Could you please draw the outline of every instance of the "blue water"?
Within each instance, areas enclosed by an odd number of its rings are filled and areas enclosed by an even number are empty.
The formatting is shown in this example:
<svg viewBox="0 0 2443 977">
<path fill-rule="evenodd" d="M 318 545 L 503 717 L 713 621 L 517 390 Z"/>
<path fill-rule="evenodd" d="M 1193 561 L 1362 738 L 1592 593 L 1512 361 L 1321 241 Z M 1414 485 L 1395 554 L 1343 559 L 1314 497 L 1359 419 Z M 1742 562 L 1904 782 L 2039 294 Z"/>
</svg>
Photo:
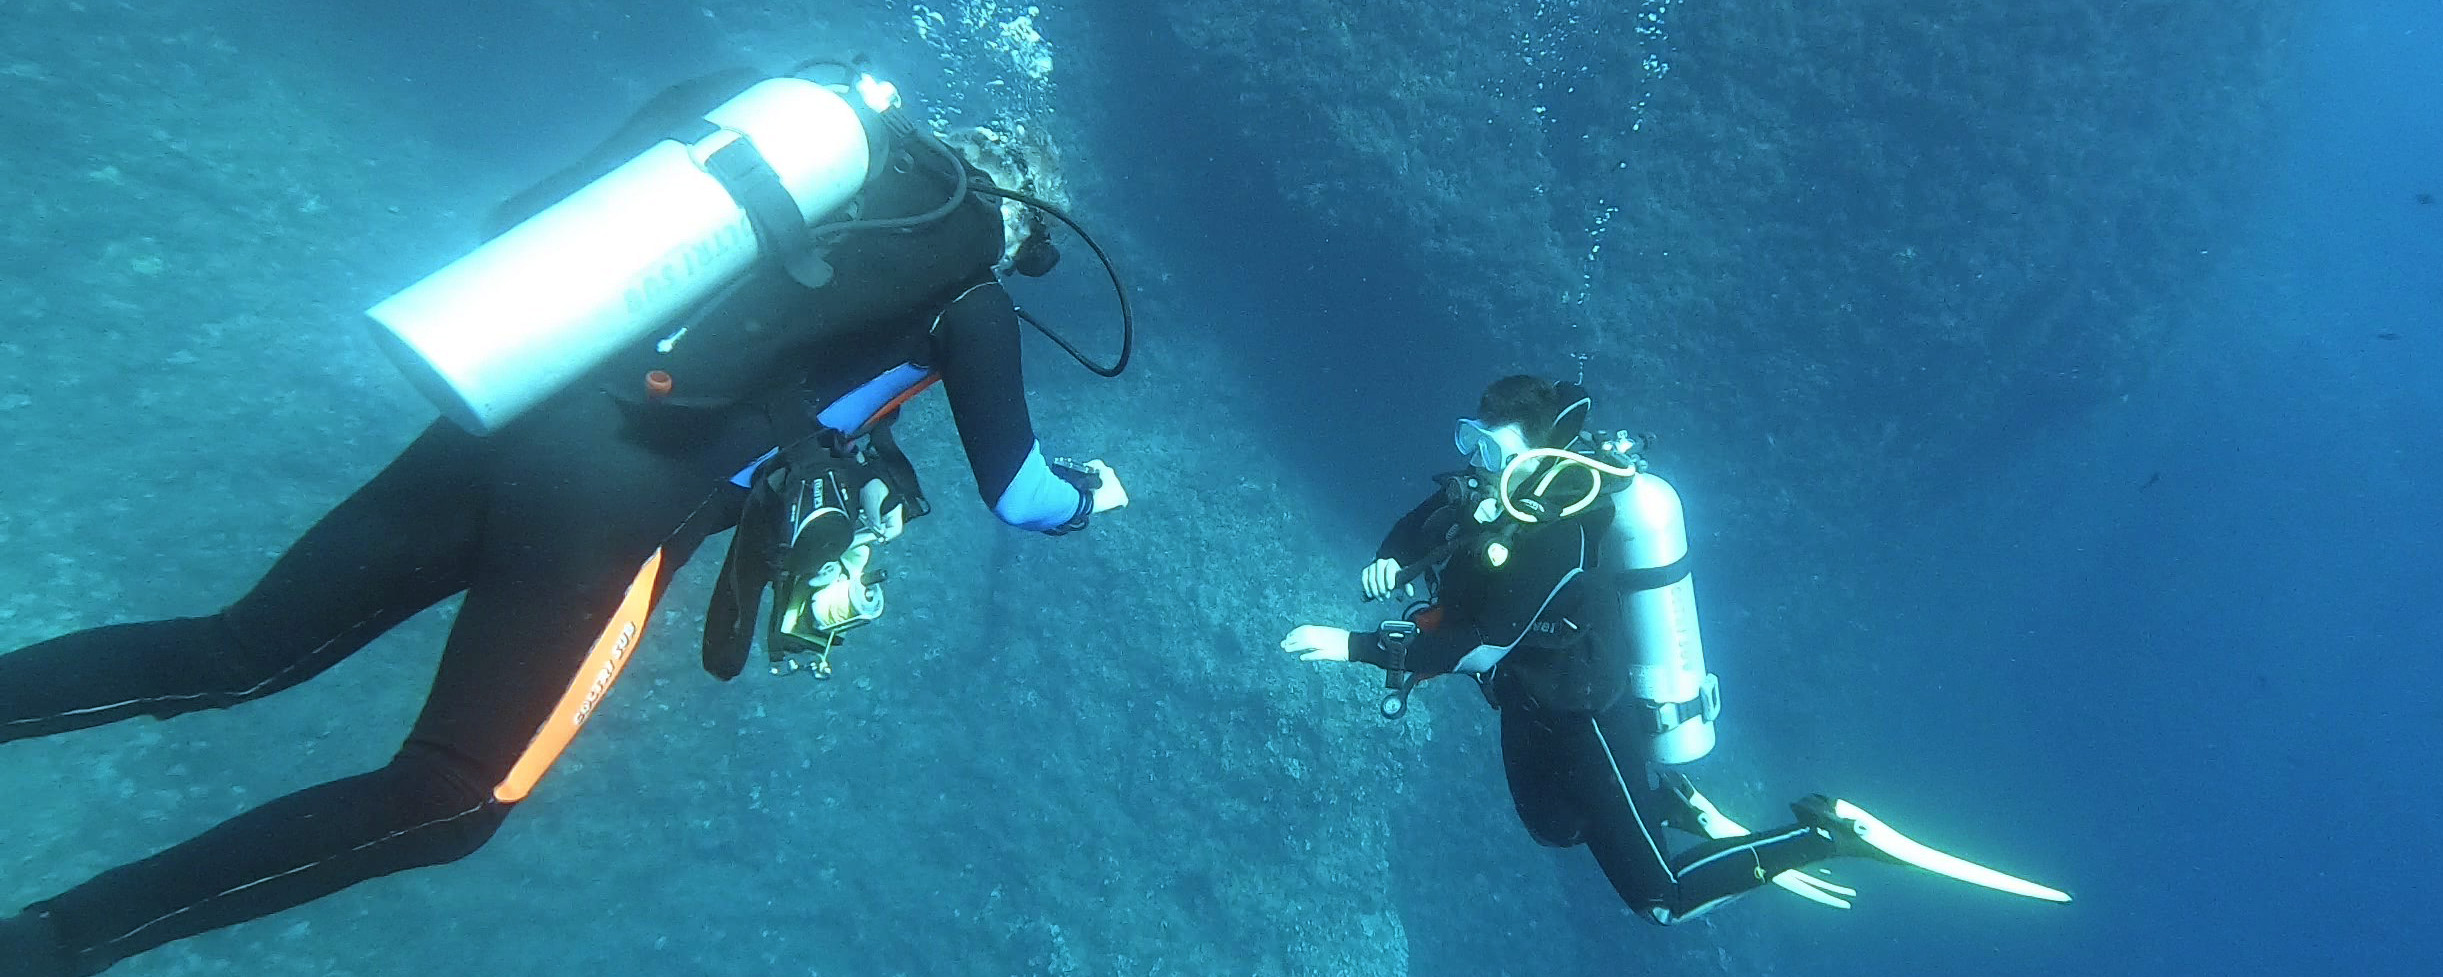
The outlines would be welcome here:
<svg viewBox="0 0 2443 977">
<path fill-rule="evenodd" d="M 1952 915 L 1947 892 L 1909 885 L 1913 919 L 1870 923 L 1888 942 L 1828 932 L 1826 944 L 1900 972 L 1960 972 L 1936 961 L 1978 959 L 1974 970 L 2021 973 L 2431 973 L 2443 960 L 2419 925 L 2436 907 L 2424 867 L 2437 855 L 2438 798 L 2423 745 L 2438 729 L 2436 646 L 2443 641 L 2443 507 L 2432 487 L 2442 469 L 2443 209 L 2417 200 L 2443 177 L 2441 10 L 2428 3 L 2331 3 L 2297 41 L 2303 71 L 2278 170 L 2262 174 L 2259 211 L 2227 246 L 2242 256 L 2218 274 L 2216 306 L 2155 380 L 2120 404 L 2011 458 L 1991 501 L 1946 509 L 1905 534 L 1924 562 L 1883 585 L 1922 622 L 1893 639 L 1913 675 L 1912 723 L 1877 717 L 1884 742 L 1921 776 L 1979 802 L 1973 830 L 2002 852 L 2033 831 L 2058 843 L 2059 875 L 2082 899 L 2060 916 Z M 1866 972 L 1826 961 L 1820 973 Z"/>
<path fill-rule="evenodd" d="M 2029 914 L 1961 900 L 1928 884 L 1879 886 L 1872 917 L 1811 925 L 1823 948 L 1800 972 L 2217 973 L 2433 973 L 2443 959 L 2421 930 L 2437 904 L 2424 868 L 2438 853 L 2438 796 L 2424 744 L 2439 727 L 2443 507 L 2432 487 L 2443 470 L 2443 209 L 2417 200 L 2443 178 L 2441 10 L 2426 3 L 2331 3 L 2296 40 L 2302 71 L 2277 170 L 2261 174 L 2258 211 L 2226 246 L 2240 257 L 2218 272 L 2214 308 L 2152 382 L 2094 417 L 2014 454 L 1979 499 L 1891 527 L 1918 556 L 1877 586 L 1912 624 L 1889 637 L 1907 691 L 1855 687 L 1874 744 L 1847 768 L 1909 793 L 1960 798 L 1944 829 L 2044 865 L 2081 898 L 2064 913 Z"/>
<path fill-rule="evenodd" d="M 1400 101 L 1399 71 L 1430 73 L 1440 7 L 1346 6 L 1347 19 L 1419 17 L 1381 89 L 1243 94 L 1181 30 L 1187 5 L 1084 1 L 1040 11 L 1059 86 L 1036 85 L 974 46 L 1023 7 L 943 2 L 947 35 L 912 30 L 916 5 L 477 4 L 37 6 L 55 40 L 0 49 L 1 115 L 58 137 L 0 147 L 5 199 L 0 472 L 0 648 L 103 622 L 209 611 L 430 417 L 345 318 L 466 246 L 468 214 L 567 158 L 663 83 L 740 58 L 785 66 L 814 35 L 898 67 L 913 98 L 968 120 L 1060 107 L 1082 211 L 1128 262 L 1146 318 L 1142 366 L 1119 384 L 1092 383 L 1038 346 L 1029 361 L 1038 422 L 1053 447 L 1110 456 L 1141 498 L 1086 538 L 1022 540 L 978 512 L 938 414 L 910 421 L 940 511 L 907 541 L 892 612 L 833 684 L 705 680 L 689 659 L 704 565 L 673 589 L 663 632 L 547 787 L 484 853 L 136 958 L 112 973 L 417 973 L 476 965 L 511 973 L 836 974 L 2423 974 L 2443 971 L 2432 939 L 2443 798 L 2430 777 L 2443 678 L 2443 202 L 2443 19 L 2432 0 L 2324 0 L 2261 49 L 2286 86 L 2268 96 L 2265 148 L 2195 254 L 2133 253 L 2132 275 L 2200 293 L 2124 385 L 2058 382 L 2061 362 L 2030 360 L 1968 448 L 1928 452 L 1867 505 L 1771 466 L 1780 371 L 1701 344 L 1593 356 L 1588 381 L 1618 424 L 1694 416 L 1657 454 L 1689 500 L 1709 646 L 1730 694 L 1722 747 L 1695 776 L 1749 823 L 1812 790 L 1851 795 L 1920 838 L 2075 893 L 2070 907 L 2028 904 L 1880 866 L 1835 865 L 1861 901 L 1836 914 L 1768 890 L 1672 931 L 1628 917 L 1584 853 L 1534 847 L 1503 796 L 1491 717 L 1465 688 L 1429 688 L 1404 727 L 1371 720 L 1371 678 L 1276 661 L 1267 646 L 1295 622 L 1363 623 L 1345 579 L 1447 455 L 1447 426 L 1488 378 L 1515 368 L 1571 373 L 1588 305 L 1643 306 L 1641 225 L 1586 253 L 1594 197 L 1553 193 L 1565 296 L 1501 322 L 1454 321 L 1470 268 L 1512 274 L 1497 254 L 1465 259 L 1336 209 L 1369 191 L 1301 196 L 1304 179 L 1403 179 L 1380 158 L 1308 167 L 1339 104 Z M 321 681 L 247 709 L 1 746 L 0 913 L 183 838 L 260 799 L 381 762 L 415 708 L 446 614 L 420 620 Z M 1538 145 L 1460 145 L 1488 159 L 1535 156 L 1571 182 L 1658 157 L 1611 138 L 1695 139 L 1675 110 L 1738 118 L 1740 102 L 1687 100 L 1764 67 L 1682 61 L 1669 74 L 1583 61 L 1632 9 L 1547 2 L 1532 48 L 1563 62 Z M 1713 228 L 1749 277 L 1717 283 L 1723 309 L 1780 263 L 1845 261 L 1826 223 L 1880 207 L 1880 187 L 1814 186 L 1771 233 Z M 1852 392 L 1825 426 L 1869 434 L 1947 411 L 1900 397 L 1868 349 L 1808 345 L 1795 326 L 1786 352 Z M 1025 300 L 1099 342 L 1105 306 L 1080 248 Z M 1335 21 L 1315 15 L 1274 36 L 1284 78 Z M 1882 267 L 1982 231 L 1965 225 L 1915 227 Z M 2146 139 L 2167 121 L 2139 111 L 2098 122 L 2097 145 Z M 147 67 L 134 81 L 68 49 L 80 39 Z M 1910 161 L 1910 180 L 1976 188 L 1985 176 Z M 1737 402 L 1679 403 L 1682 391 L 1726 389 Z"/>
</svg>

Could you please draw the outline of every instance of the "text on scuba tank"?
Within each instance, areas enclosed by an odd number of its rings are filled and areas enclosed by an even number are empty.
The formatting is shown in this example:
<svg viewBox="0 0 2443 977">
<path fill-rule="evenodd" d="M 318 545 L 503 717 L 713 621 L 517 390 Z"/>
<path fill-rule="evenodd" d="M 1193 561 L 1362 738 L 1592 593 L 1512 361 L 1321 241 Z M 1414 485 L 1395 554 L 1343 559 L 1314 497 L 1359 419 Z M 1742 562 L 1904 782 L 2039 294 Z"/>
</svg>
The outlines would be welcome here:
<svg viewBox="0 0 2443 977">
<path fill-rule="evenodd" d="M 631 650 L 639 631 L 637 622 L 623 622 L 620 633 L 608 656 L 596 673 L 583 700 L 572 718 L 572 726 L 582 726 L 600 702 L 615 678 L 624 659 Z"/>
<path fill-rule="evenodd" d="M 643 314 L 667 301 L 672 294 L 699 278 L 705 271 L 726 256 L 741 248 L 752 249 L 755 239 L 751 223 L 742 217 L 724 225 L 714 234 L 670 251 L 639 277 L 625 292 L 626 309 L 631 314 Z"/>
</svg>

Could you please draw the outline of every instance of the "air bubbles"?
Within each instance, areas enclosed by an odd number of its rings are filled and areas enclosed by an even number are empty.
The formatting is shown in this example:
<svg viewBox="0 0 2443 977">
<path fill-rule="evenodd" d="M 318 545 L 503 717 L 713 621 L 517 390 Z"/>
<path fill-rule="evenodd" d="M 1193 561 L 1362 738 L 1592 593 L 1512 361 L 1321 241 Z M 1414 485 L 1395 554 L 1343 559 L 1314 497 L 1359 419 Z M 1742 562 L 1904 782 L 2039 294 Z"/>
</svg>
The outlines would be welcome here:
<svg viewBox="0 0 2443 977">
<path fill-rule="evenodd" d="M 946 128 L 954 106 L 970 117 L 980 116 L 1006 128 L 1021 120 L 1045 118 L 1052 110 L 1056 61 L 1053 48 L 1037 23 L 1043 12 L 1041 6 L 1004 4 L 991 0 L 950 0 L 946 12 L 921 4 L 911 7 L 911 22 L 917 36 L 938 54 L 944 65 L 948 98 L 933 101 L 927 116 L 936 128 Z"/>
</svg>

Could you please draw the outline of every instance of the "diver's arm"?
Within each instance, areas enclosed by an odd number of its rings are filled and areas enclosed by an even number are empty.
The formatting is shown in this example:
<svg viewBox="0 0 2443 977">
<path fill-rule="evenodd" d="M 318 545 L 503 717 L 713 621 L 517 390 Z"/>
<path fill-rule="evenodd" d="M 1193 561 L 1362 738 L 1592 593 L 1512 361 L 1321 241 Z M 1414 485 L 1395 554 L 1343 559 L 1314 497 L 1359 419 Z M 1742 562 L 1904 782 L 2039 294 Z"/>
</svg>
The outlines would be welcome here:
<svg viewBox="0 0 2443 977">
<path fill-rule="evenodd" d="M 1480 593 L 1477 599 L 1445 603 L 1439 627 L 1413 635 L 1403 652 L 1380 631 L 1353 633 L 1350 643 L 1349 659 L 1428 676 L 1460 671 L 1483 672 L 1526 636 L 1536 622 L 1573 614 L 1584 588 L 1593 584 L 1582 572 L 1590 561 L 1593 542 L 1583 521 L 1564 531 L 1549 532 L 1518 540 L 1510 558 L 1498 572 L 1497 584 Z"/>
<path fill-rule="evenodd" d="M 1393 560 L 1405 566 L 1423 558 L 1431 549 L 1435 542 L 1426 538 L 1425 524 L 1444 503 L 1443 495 L 1438 491 L 1426 499 L 1395 523 L 1378 548 L 1377 558 Z"/>
<path fill-rule="evenodd" d="M 1451 673 L 1462 659 L 1481 644 L 1475 628 L 1447 620 L 1435 630 L 1417 632 L 1403 651 L 1395 646 L 1398 642 L 1386 641 L 1383 630 L 1352 632 L 1349 642 L 1349 660 L 1375 665 L 1389 671 L 1412 672 L 1427 677 Z"/>
<path fill-rule="evenodd" d="M 1099 475 L 1048 463 L 1033 430 L 1025 398 L 1015 306 L 997 282 L 980 285 L 966 292 L 941 313 L 933 334 L 933 348 L 959 435 L 984 500 L 1004 522 L 1015 527 L 1056 534 L 1082 529 L 1090 516 Z"/>
</svg>

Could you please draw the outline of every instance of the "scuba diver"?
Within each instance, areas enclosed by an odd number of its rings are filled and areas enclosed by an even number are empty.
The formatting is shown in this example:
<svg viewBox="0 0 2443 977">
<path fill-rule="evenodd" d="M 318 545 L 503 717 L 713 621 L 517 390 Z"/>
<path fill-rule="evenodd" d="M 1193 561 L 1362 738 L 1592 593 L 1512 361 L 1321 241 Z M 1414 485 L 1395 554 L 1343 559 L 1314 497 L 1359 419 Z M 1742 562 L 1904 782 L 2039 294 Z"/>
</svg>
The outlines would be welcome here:
<svg viewBox="0 0 2443 977">
<path fill-rule="evenodd" d="M 1421 581 L 1429 597 L 1371 632 L 1302 624 L 1280 646 L 1306 660 L 1363 662 L 1386 670 L 1385 718 L 1400 718 L 1418 682 L 1448 673 L 1469 675 L 1498 713 L 1504 768 L 1516 811 L 1534 840 L 1551 847 L 1587 846 L 1618 895 L 1642 917 L 1665 926 L 1695 917 L 1769 882 L 1830 908 L 1849 908 L 1855 891 L 1804 870 L 1838 856 L 1905 864 L 2017 895 L 2063 903 L 2070 896 L 1936 851 L 1902 835 L 1847 800 L 1813 794 L 1793 804 L 1795 823 L 1753 833 L 1728 817 L 1672 767 L 1700 759 L 1713 749 L 1721 693 L 1702 658 L 1680 499 L 1671 485 L 1647 471 L 1638 438 L 1583 432 L 1591 400 L 1576 384 L 1520 375 L 1497 380 L 1484 391 L 1477 416 L 1459 421 L 1455 442 L 1468 467 L 1436 477 L 1441 488 L 1395 524 L 1359 581 L 1368 601 L 1413 592 Z M 1694 835 L 1702 841 L 1673 853 L 1666 828 Z"/>
<path fill-rule="evenodd" d="M 1000 274 L 1043 275 L 1059 258 L 1039 210 L 1075 227 L 1050 201 L 1058 177 L 1040 133 L 975 130 L 944 139 L 909 121 L 895 89 L 858 65 L 811 62 L 780 78 L 738 69 L 686 82 L 657 96 L 588 157 L 501 206 L 487 243 L 369 311 L 376 338 L 447 415 L 302 536 L 243 597 L 211 616 L 94 627 L 0 655 L 0 742 L 237 705 L 305 682 L 428 606 L 464 593 L 425 706 L 401 748 L 385 767 L 293 793 L 0 920 L 0 975 L 86 975 L 173 940 L 292 908 L 380 875 L 458 860 L 489 840 L 603 701 L 672 575 L 708 537 L 737 525 L 702 644 L 707 669 L 727 679 L 744 665 L 761 599 L 771 593 L 766 641 L 779 671 L 881 612 L 875 552 L 927 509 L 912 470 L 889 436 L 899 406 L 939 380 L 985 503 L 1009 526 L 1060 536 L 1128 500 L 1111 466 L 1050 460 L 1032 430 L 1019 361 L 1019 311 Z M 1129 334 L 1124 290 L 1122 351 L 1105 376 L 1127 365 Z"/>
</svg>

